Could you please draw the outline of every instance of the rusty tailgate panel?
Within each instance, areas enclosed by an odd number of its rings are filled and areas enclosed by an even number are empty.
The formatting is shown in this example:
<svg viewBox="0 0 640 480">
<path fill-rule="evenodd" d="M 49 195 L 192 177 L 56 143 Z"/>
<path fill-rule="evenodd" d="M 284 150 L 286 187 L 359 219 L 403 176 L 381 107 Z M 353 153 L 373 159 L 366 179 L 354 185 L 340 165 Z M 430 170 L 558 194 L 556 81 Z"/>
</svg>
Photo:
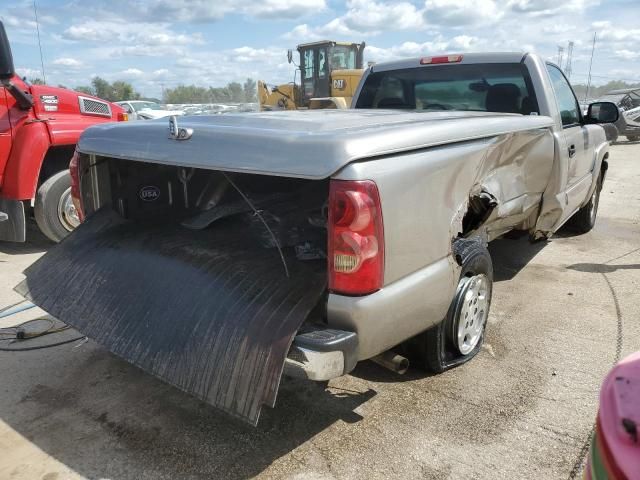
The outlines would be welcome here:
<svg viewBox="0 0 640 480">
<path fill-rule="evenodd" d="M 107 208 L 96 213 L 70 235 L 25 271 L 26 279 L 15 289 L 50 313 L 138 367 L 234 416 L 257 425 L 262 404 L 274 405 L 285 358 L 294 335 L 325 290 L 326 275 L 323 269 L 288 257 L 290 278 L 286 278 L 278 250 L 259 248 L 238 220 L 224 220 L 214 228 L 197 232 L 189 231 L 179 226 L 141 225 L 124 220 Z"/>
</svg>

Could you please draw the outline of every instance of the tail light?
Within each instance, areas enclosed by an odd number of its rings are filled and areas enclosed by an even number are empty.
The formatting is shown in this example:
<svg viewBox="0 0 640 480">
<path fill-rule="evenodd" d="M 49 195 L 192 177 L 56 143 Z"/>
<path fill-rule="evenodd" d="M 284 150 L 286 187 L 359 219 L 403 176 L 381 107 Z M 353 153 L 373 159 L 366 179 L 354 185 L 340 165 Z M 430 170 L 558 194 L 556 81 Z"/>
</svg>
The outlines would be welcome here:
<svg viewBox="0 0 640 480">
<path fill-rule="evenodd" d="M 371 180 L 357 181 L 330 180 L 330 190 L 328 227 L 329 290 L 335 293 L 350 295 L 363 295 L 375 292 L 383 287 L 384 267 L 384 235 L 380 197 L 376 184 Z"/>
<path fill-rule="evenodd" d="M 71 192 L 72 200 L 77 212 L 79 218 L 81 222 L 84 221 L 84 214 L 82 204 L 80 189 L 80 178 L 79 155 L 77 151 L 75 151 L 69 164 L 69 169 L 71 180 Z"/>
<path fill-rule="evenodd" d="M 118 112 L 117 115 L 117 121 L 119 122 L 124 121 L 128 121 L 128 114 L 125 112 Z"/>
</svg>

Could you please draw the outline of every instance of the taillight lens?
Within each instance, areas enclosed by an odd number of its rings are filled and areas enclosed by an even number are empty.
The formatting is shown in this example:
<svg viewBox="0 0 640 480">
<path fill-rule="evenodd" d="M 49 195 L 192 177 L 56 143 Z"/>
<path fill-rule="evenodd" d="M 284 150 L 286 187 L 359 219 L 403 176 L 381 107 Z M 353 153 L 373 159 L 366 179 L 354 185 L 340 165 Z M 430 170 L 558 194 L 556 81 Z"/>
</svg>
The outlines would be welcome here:
<svg viewBox="0 0 640 480">
<path fill-rule="evenodd" d="M 78 152 L 75 151 L 69 164 L 69 170 L 71 178 L 71 192 L 72 200 L 78 214 L 81 223 L 84 219 L 84 215 L 81 198 L 80 187 L 79 156 Z"/>
<path fill-rule="evenodd" d="M 128 121 L 128 114 L 125 112 L 118 112 L 117 115 L 117 121 L 119 122 L 124 121 Z"/>
<path fill-rule="evenodd" d="M 376 291 L 383 287 L 384 265 L 384 235 L 380 197 L 376 184 L 371 180 L 357 181 L 330 180 L 329 216 L 328 220 L 329 230 L 328 254 L 329 264 L 329 288 L 331 292 L 348 295 L 365 295 Z"/>
</svg>

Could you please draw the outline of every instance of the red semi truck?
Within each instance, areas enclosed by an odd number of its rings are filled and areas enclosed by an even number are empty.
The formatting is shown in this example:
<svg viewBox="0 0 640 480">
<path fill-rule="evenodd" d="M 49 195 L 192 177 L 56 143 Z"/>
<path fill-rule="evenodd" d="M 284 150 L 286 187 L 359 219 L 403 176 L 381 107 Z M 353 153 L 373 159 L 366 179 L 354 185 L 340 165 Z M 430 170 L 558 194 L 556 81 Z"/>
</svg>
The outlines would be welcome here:
<svg viewBox="0 0 640 480">
<path fill-rule="evenodd" d="M 68 166 L 80 134 L 88 127 L 100 123 L 127 120 L 127 114 L 120 106 L 97 98 L 67 89 L 41 85 L 31 85 L 15 75 L 12 56 L 4 26 L 0 24 L 0 241 L 26 241 L 26 220 L 32 212 L 41 231 L 53 241 L 60 241 L 80 222 L 70 194 L 71 183 Z"/>
</svg>

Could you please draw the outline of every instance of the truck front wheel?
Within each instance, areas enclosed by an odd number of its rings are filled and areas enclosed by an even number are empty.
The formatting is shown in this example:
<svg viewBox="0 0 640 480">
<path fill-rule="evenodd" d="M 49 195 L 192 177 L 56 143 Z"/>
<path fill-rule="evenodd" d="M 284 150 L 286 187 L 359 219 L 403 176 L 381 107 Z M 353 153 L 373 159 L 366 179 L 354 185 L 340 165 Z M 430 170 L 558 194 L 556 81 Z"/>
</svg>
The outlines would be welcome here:
<svg viewBox="0 0 640 480">
<path fill-rule="evenodd" d="M 34 207 L 34 215 L 39 228 L 48 238 L 55 242 L 59 242 L 71 232 L 80 223 L 77 212 L 73 204 L 71 196 L 71 179 L 68 171 L 64 170 L 55 174 L 45 181 L 38 189 Z"/>
<path fill-rule="evenodd" d="M 491 257 L 483 241 L 479 239 L 459 239 L 454 246 L 454 253 L 461 266 L 461 272 L 456 292 L 445 319 L 418 337 L 419 353 L 423 364 L 427 370 L 439 373 L 467 362 L 477 354 L 482 345 L 491 301 L 493 280 L 493 271 Z"/>
</svg>

